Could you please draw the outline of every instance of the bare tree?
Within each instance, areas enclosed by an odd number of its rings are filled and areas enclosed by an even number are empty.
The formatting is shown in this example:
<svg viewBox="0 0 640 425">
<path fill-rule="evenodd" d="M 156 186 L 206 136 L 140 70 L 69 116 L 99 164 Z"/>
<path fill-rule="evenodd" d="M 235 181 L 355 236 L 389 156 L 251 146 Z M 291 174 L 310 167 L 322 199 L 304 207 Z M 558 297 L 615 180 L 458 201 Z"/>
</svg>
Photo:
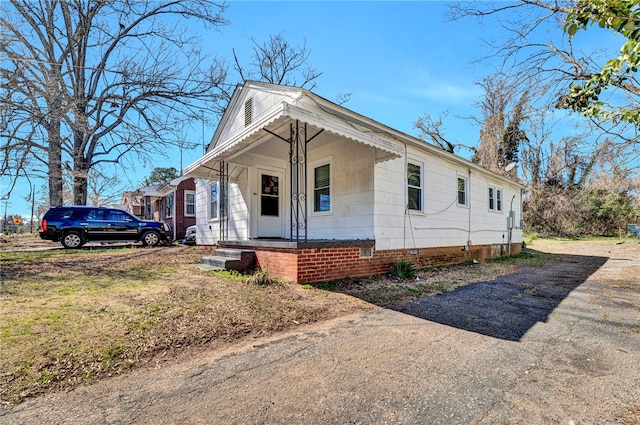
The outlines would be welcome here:
<svg viewBox="0 0 640 425">
<path fill-rule="evenodd" d="M 624 133 L 626 137 L 618 142 L 625 143 L 630 139 L 637 143 L 640 124 L 640 83 L 636 77 L 640 56 L 633 54 L 640 42 L 640 33 L 637 29 L 640 18 L 637 2 L 573 0 L 550 1 L 538 0 L 519 0 L 513 3 L 491 2 L 457 2 L 452 4 L 449 10 L 449 19 L 475 18 L 490 25 L 500 25 L 506 38 L 488 41 L 492 53 L 491 58 L 501 59 L 501 69 L 518 78 L 522 87 L 537 87 L 536 92 L 545 93 L 550 104 L 580 112 L 596 122 L 615 124 L 617 133 Z M 622 35 L 626 40 L 620 52 L 605 51 L 580 45 L 577 33 L 587 28 L 591 31 Z"/>
<path fill-rule="evenodd" d="M 142 1 L 128 2 L 113 0 L 94 1 L 88 0 L 37 2 L 26 0 L 12 0 L 2 5 L 0 53 L 6 58 L 0 66 L 0 135 L 6 142 L 2 148 L 2 174 L 16 178 L 21 174 L 49 176 L 49 205 L 61 205 L 63 201 L 63 168 L 68 168 L 73 174 L 73 204 L 85 204 L 87 200 L 88 180 L 92 168 L 103 163 L 118 163 L 127 156 L 148 157 L 149 152 L 158 153 L 170 139 L 170 130 L 183 125 L 186 119 L 198 115 L 197 109 L 217 100 L 217 89 L 226 76 L 224 68 L 210 61 L 200 47 L 199 39 L 180 26 L 181 19 L 195 19 L 210 28 L 225 24 L 222 14 L 226 6 L 206 0 L 175 0 L 171 2 Z"/>
<path fill-rule="evenodd" d="M 275 35 L 270 35 L 269 40 L 259 44 L 254 37 L 250 39 L 253 44 L 253 56 L 248 66 L 243 66 L 240 62 L 234 49 L 233 51 L 234 61 L 234 67 L 243 82 L 249 80 L 257 80 L 270 83 L 302 87 L 312 90 L 316 85 L 315 81 L 322 73 L 313 68 L 309 61 L 310 52 L 307 50 L 306 39 L 301 45 L 293 46 L 285 39 L 282 33 Z"/>
<path fill-rule="evenodd" d="M 451 153 L 454 153 L 456 145 L 448 140 L 444 133 L 445 133 L 444 124 L 444 120 L 448 115 L 448 111 L 444 111 L 437 119 L 432 118 L 430 114 L 425 114 L 419 117 L 413 124 L 413 128 L 419 130 L 418 138 L 422 140 L 429 141 L 436 146 Z"/>
<path fill-rule="evenodd" d="M 510 78 L 502 74 L 495 74 L 484 78 L 479 84 L 484 90 L 483 100 L 478 104 L 482 117 L 474 120 L 482 124 L 479 143 L 472 160 L 482 166 L 499 174 L 515 176 L 515 169 L 506 172 L 505 167 L 511 163 L 519 162 L 519 152 L 521 143 L 527 140 L 526 132 L 521 128 L 528 117 L 528 91 L 520 93 L 518 85 Z"/>
<path fill-rule="evenodd" d="M 89 174 L 88 184 L 87 203 L 91 205 L 104 206 L 119 204 L 121 199 L 124 188 L 118 175 L 108 175 L 98 167 L 94 167 Z"/>
</svg>

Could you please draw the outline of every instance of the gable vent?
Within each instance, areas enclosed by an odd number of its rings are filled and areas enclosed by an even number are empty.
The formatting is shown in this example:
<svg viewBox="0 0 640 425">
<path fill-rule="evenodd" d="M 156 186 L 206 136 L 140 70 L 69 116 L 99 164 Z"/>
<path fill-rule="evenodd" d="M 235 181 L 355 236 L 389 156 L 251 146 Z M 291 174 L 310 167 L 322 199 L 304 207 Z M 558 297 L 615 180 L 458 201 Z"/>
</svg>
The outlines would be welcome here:
<svg viewBox="0 0 640 425">
<path fill-rule="evenodd" d="M 245 103 L 245 117 L 244 124 L 245 122 L 245 127 L 252 123 L 253 102 L 253 98 L 249 98 Z"/>
</svg>

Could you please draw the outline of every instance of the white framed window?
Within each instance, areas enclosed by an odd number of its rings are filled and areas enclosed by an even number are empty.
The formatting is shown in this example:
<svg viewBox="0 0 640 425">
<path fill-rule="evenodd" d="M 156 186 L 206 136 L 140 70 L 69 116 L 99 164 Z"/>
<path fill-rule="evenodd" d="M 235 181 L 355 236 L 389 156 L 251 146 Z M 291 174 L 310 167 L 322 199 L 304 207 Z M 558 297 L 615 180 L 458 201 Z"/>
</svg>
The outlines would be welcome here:
<svg viewBox="0 0 640 425">
<path fill-rule="evenodd" d="M 170 194 L 165 197 L 165 217 L 172 217 L 173 215 L 174 194 Z"/>
<path fill-rule="evenodd" d="M 209 218 L 213 220 L 218 218 L 219 202 L 219 189 L 218 182 L 215 182 L 210 185 L 209 190 Z"/>
<path fill-rule="evenodd" d="M 407 206 L 409 210 L 419 211 L 423 211 L 423 165 L 419 163 L 409 162 L 407 165 L 407 199 L 408 201 Z"/>
<path fill-rule="evenodd" d="M 184 194 L 185 209 L 184 214 L 186 216 L 191 217 L 195 216 L 195 202 L 196 196 L 195 191 L 185 191 Z"/>
<path fill-rule="evenodd" d="M 493 186 L 489 186 L 488 191 L 488 198 L 489 210 L 494 211 L 502 211 L 503 207 L 503 200 L 502 189 Z"/>
<path fill-rule="evenodd" d="M 468 201 L 468 181 L 466 177 L 458 176 L 457 179 L 457 204 L 461 206 L 466 206 Z"/>
<path fill-rule="evenodd" d="M 321 165 L 314 167 L 313 190 L 314 199 L 313 204 L 314 208 L 314 212 L 331 212 L 331 167 L 329 162 Z"/>
</svg>

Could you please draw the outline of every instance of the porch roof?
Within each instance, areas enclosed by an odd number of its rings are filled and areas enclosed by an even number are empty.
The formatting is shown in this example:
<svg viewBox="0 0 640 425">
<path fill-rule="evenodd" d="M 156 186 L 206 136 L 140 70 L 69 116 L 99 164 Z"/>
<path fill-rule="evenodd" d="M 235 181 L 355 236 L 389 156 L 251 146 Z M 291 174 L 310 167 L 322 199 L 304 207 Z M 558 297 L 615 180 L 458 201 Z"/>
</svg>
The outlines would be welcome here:
<svg viewBox="0 0 640 425">
<path fill-rule="evenodd" d="M 357 123 L 352 122 L 346 117 L 336 114 L 326 116 L 291 104 L 284 101 L 275 106 L 256 121 L 230 139 L 220 143 L 208 152 L 201 158 L 184 169 L 183 175 L 206 178 L 211 178 L 217 174 L 216 163 L 223 160 L 228 161 L 274 137 L 270 133 L 279 134 L 284 140 L 288 139 L 288 124 L 297 120 L 314 128 L 318 131 L 328 132 L 374 148 L 376 161 L 378 162 L 401 157 L 403 153 L 402 147 L 397 144 L 378 136 Z"/>
</svg>

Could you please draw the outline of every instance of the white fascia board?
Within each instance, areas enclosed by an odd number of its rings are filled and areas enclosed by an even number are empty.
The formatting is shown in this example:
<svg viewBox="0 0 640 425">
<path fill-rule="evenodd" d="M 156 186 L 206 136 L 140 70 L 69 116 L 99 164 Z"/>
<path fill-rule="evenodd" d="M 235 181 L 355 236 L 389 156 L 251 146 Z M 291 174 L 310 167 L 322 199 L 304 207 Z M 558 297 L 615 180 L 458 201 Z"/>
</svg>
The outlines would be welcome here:
<svg viewBox="0 0 640 425">
<path fill-rule="evenodd" d="M 308 91 L 304 91 L 310 101 L 314 103 L 329 114 L 335 112 L 345 116 L 335 118 L 347 122 L 351 125 L 364 128 L 363 132 L 374 131 L 379 134 L 384 134 L 389 138 L 397 141 L 404 145 L 400 150 L 400 155 L 404 156 L 404 150 L 405 146 L 410 146 L 431 155 L 433 155 L 456 165 L 464 167 L 472 171 L 480 173 L 510 185 L 514 185 L 520 188 L 525 188 L 524 184 L 493 172 L 457 155 L 453 154 L 442 149 L 425 141 L 392 128 L 370 118 L 336 104 Z M 386 139 L 386 143 L 392 143 Z"/>
<path fill-rule="evenodd" d="M 187 176 L 203 176 L 197 172 L 197 169 L 208 163 L 228 159 L 236 154 L 238 150 L 245 147 L 241 146 L 242 142 L 257 133 L 265 127 L 275 121 L 282 116 L 284 111 L 286 102 L 282 102 L 281 104 L 277 104 L 260 117 L 261 119 L 254 122 L 230 139 L 215 147 L 199 159 L 185 168 L 183 174 Z"/>
<path fill-rule="evenodd" d="M 284 104 L 285 109 L 283 114 L 293 119 L 297 119 L 340 136 L 359 142 L 391 154 L 387 159 L 402 157 L 404 152 L 402 147 L 395 143 L 377 136 L 373 133 L 358 129 L 355 125 L 339 117 L 327 117 L 287 103 Z"/>
</svg>

